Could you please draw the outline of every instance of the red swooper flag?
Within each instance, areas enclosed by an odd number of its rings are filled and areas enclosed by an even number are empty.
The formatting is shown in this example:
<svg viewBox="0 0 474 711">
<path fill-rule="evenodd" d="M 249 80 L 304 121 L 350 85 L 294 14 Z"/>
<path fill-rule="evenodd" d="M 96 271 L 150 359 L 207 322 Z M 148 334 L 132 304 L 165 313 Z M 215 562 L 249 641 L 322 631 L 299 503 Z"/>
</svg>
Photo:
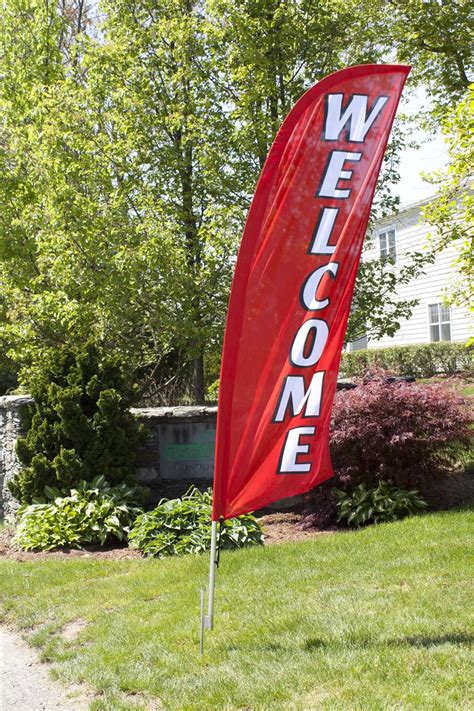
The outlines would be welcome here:
<svg viewBox="0 0 474 711">
<path fill-rule="evenodd" d="M 329 428 L 340 358 L 360 256 L 378 175 L 399 99 L 410 67 L 395 65 L 365 65 L 348 68 L 328 76 L 304 94 L 282 124 L 263 168 L 247 219 L 233 281 L 223 349 L 217 427 L 213 511 L 213 520 L 229 518 L 261 507 L 282 498 L 306 492 L 333 475 L 329 452 Z"/>
</svg>

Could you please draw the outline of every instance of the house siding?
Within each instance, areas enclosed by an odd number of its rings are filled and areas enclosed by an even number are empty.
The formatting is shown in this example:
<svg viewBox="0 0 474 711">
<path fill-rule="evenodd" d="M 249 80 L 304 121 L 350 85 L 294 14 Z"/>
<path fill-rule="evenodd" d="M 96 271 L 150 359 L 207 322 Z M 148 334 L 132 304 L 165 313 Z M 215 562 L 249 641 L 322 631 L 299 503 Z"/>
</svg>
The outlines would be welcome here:
<svg viewBox="0 0 474 711">
<path fill-rule="evenodd" d="M 443 299 L 443 292 L 456 275 L 456 271 L 453 265 L 457 255 L 456 245 L 451 245 L 437 255 L 433 264 L 426 265 L 424 272 L 411 282 L 398 286 L 397 297 L 401 300 L 418 300 L 418 304 L 413 308 L 411 317 L 400 321 L 400 328 L 393 337 L 384 337 L 378 340 L 367 340 L 368 349 L 430 342 L 430 336 L 428 306 L 432 304 L 441 303 Z M 433 228 L 420 222 L 420 208 L 424 201 L 391 217 L 380 221 L 372 229 L 372 237 L 363 253 L 369 258 L 378 258 L 379 252 L 378 233 L 393 226 L 396 230 L 396 238 L 397 260 L 395 269 L 406 263 L 410 252 L 421 251 L 427 248 L 429 234 Z M 451 342 L 463 342 L 473 335 L 474 325 L 467 309 L 459 306 L 451 306 Z M 366 347 L 364 342 L 351 343 L 350 351 Z"/>
</svg>

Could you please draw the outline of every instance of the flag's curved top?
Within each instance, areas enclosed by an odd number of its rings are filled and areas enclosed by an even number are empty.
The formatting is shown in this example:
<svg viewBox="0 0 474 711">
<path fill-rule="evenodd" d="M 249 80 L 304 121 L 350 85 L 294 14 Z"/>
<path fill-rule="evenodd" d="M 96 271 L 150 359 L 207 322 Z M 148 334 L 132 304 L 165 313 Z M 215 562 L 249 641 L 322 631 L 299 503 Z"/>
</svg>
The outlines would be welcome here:
<svg viewBox="0 0 474 711">
<path fill-rule="evenodd" d="M 244 231 L 232 287 L 224 343 L 219 396 L 214 487 L 213 519 L 226 518 L 262 507 L 275 500 L 307 491 L 333 475 L 328 448 L 330 413 L 335 392 L 340 358 L 359 260 L 378 174 L 403 86 L 410 68 L 402 65 L 363 65 L 348 68 L 326 77 L 303 95 L 283 122 L 270 151 L 257 186 Z"/>
</svg>

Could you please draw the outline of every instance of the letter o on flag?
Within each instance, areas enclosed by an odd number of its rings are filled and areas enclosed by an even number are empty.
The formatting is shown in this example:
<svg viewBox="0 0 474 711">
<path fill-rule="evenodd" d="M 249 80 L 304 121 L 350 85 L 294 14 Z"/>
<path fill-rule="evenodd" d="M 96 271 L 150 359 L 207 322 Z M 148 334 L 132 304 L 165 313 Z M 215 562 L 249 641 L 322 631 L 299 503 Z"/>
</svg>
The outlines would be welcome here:
<svg viewBox="0 0 474 711">
<path fill-rule="evenodd" d="M 290 361 L 292 365 L 300 367 L 308 367 L 316 364 L 320 358 L 327 341 L 329 331 L 327 323 L 321 319 L 309 319 L 303 323 L 296 334 L 290 352 Z M 311 336 L 312 340 L 309 354 L 308 352 L 307 344 Z"/>
</svg>

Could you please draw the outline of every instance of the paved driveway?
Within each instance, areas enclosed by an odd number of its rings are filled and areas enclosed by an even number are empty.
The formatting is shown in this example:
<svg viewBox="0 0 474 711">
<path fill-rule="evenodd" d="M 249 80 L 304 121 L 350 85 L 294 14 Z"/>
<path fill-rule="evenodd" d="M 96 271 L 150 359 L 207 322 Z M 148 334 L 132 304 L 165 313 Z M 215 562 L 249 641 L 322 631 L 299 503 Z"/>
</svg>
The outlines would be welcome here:
<svg viewBox="0 0 474 711">
<path fill-rule="evenodd" d="M 39 662 L 37 655 L 19 636 L 0 626 L 0 711 L 82 711 L 88 708 L 88 702 L 76 695 L 72 699 L 73 689 L 68 693 L 67 689 L 51 678 L 47 665 Z"/>
</svg>

